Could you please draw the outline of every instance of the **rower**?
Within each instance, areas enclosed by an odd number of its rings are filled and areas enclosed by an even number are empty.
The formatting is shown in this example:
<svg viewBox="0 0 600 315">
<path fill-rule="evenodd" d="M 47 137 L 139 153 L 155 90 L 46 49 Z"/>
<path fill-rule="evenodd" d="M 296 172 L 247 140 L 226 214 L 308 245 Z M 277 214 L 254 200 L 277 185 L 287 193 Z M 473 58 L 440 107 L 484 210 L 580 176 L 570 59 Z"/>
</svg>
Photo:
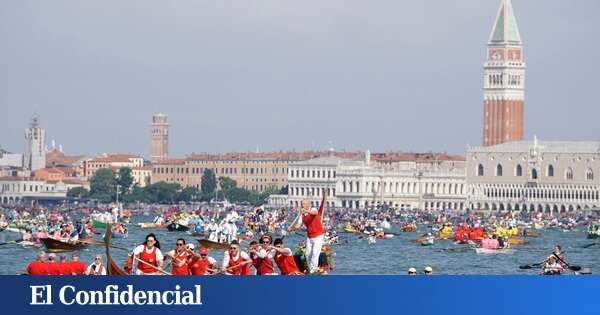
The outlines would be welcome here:
<svg viewBox="0 0 600 315">
<path fill-rule="evenodd" d="M 172 259 L 172 275 L 189 275 L 189 270 L 188 266 L 189 260 L 191 255 L 184 239 L 180 238 L 176 240 L 176 249 L 172 250 L 167 253 L 166 259 Z"/>
<path fill-rule="evenodd" d="M 271 260 L 274 256 L 274 252 L 271 246 L 272 238 L 270 235 L 266 234 L 261 237 L 260 242 L 260 246 L 253 246 L 249 249 L 249 253 L 257 272 L 257 275 L 273 275 L 274 271 L 273 264 Z"/>
<path fill-rule="evenodd" d="M 556 244 L 553 249 L 552 254 L 548 256 L 546 260 L 553 258 L 557 259 L 559 264 L 563 267 L 564 267 L 563 261 L 565 260 L 562 254 L 561 253 L 561 246 L 558 244 Z M 558 259 L 559 258 L 561 259 Z"/>
<path fill-rule="evenodd" d="M 238 240 L 233 240 L 228 251 L 224 253 L 221 269 L 224 274 L 231 275 L 250 275 L 250 265 L 252 264 L 252 260 L 246 252 L 240 250 L 240 246 Z"/>
<path fill-rule="evenodd" d="M 48 275 L 59 275 L 61 274 L 61 270 L 59 265 L 58 264 L 55 260 L 56 256 L 54 253 L 51 253 L 47 256 L 48 258 L 46 265 L 48 271 Z"/>
<path fill-rule="evenodd" d="M 30 263 L 26 268 L 27 274 L 32 275 L 47 275 L 50 273 L 49 272 L 46 265 L 46 256 L 45 252 L 42 251 L 37 255 L 36 260 Z"/>
<path fill-rule="evenodd" d="M 417 272 L 415 268 L 413 267 L 412 267 L 408 269 L 408 275 L 413 276 L 417 275 Z"/>
<path fill-rule="evenodd" d="M 71 265 L 68 261 L 67 263 L 67 259 L 66 255 L 60 255 L 58 265 L 60 272 L 61 275 L 73 275 L 74 273 Z"/>
<path fill-rule="evenodd" d="M 563 269 L 563 267 L 557 260 L 554 256 L 549 256 L 543 269 L 543 274 L 546 275 L 560 275 Z"/>
<path fill-rule="evenodd" d="M 324 191 L 321 203 L 318 210 L 310 207 L 309 199 L 302 200 L 301 205 L 301 210 L 302 220 L 307 229 L 306 247 L 305 252 L 309 273 L 317 273 L 319 269 L 318 263 L 321 250 L 324 240 L 324 229 L 322 223 L 322 218 L 326 196 L 329 191 Z"/>
<path fill-rule="evenodd" d="M 199 248 L 198 253 L 194 253 L 188 265 L 191 275 L 206 275 L 213 274 L 218 269 L 217 262 L 213 257 L 208 256 L 209 252 L 209 248 Z"/>
<path fill-rule="evenodd" d="M 156 237 L 153 233 L 147 235 L 144 243 L 134 248 L 133 252 L 134 260 L 138 261 L 137 267 L 135 271 L 137 275 L 156 275 L 161 274 L 158 270 L 162 267 L 163 259 L 163 255 L 160 249 L 160 244 Z"/>
<path fill-rule="evenodd" d="M 290 248 L 284 247 L 282 238 L 277 238 L 274 242 L 274 253 L 275 251 L 274 259 L 282 275 L 303 275 L 299 270 L 295 262 L 294 258 L 293 253 Z"/>
<path fill-rule="evenodd" d="M 85 274 L 88 275 L 107 275 L 106 269 L 103 265 L 102 263 L 101 256 L 100 255 L 96 255 L 93 263 L 92 263 L 88 266 L 86 271 Z"/>
</svg>

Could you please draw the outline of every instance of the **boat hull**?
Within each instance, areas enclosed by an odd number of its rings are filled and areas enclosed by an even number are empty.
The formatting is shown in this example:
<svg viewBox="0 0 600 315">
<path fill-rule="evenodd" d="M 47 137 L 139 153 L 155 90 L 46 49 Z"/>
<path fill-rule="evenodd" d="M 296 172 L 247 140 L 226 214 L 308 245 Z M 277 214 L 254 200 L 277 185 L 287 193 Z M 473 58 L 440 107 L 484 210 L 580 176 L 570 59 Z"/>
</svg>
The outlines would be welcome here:
<svg viewBox="0 0 600 315">
<path fill-rule="evenodd" d="M 79 242 L 74 244 L 64 242 L 50 238 L 45 238 L 40 240 L 47 249 L 48 252 L 55 253 L 74 251 L 82 250 L 88 247 L 90 243 L 83 243 Z"/>
</svg>

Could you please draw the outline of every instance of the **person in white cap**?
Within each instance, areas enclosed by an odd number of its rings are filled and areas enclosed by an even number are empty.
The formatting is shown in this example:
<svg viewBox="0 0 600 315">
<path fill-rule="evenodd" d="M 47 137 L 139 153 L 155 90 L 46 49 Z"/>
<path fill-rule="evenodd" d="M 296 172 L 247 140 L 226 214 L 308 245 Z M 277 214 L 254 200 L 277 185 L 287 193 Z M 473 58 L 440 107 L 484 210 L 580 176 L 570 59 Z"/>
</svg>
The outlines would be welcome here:
<svg viewBox="0 0 600 315">
<path fill-rule="evenodd" d="M 415 268 L 413 267 L 412 267 L 408 269 L 408 275 L 417 275 L 417 272 Z"/>
<path fill-rule="evenodd" d="M 424 268 L 424 274 L 428 276 L 432 275 L 433 270 L 432 267 L 428 266 Z"/>
</svg>

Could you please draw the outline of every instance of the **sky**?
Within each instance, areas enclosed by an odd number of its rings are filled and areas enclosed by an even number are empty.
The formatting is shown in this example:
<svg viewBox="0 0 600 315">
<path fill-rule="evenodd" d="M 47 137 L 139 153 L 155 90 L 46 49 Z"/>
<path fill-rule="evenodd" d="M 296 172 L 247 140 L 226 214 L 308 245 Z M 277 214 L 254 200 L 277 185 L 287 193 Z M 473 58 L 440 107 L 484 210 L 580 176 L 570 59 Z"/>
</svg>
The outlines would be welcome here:
<svg viewBox="0 0 600 315">
<path fill-rule="evenodd" d="M 467 145 L 481 145 L 482 132 L 483 68 L 486 46 L 501 0 L 326 0 L 165 1 L 161 0 L 41 1 L 20 0 L 0 2 L 0 147 L 16 153 L 24 150 L 24 130 L 35 115 L 46 130 L 47 141 L 62 144 L 66 153 L 93 155 L 109 152 L 148 154 L 151 114 L 161 112 L 168 115 L 170 125 L 170 156 L 180 157 L 196 152 L 226 152 L 316 149 L 441 152 L 464 154 Z M 598 0 L 512 0 L 524 45 L 526 67 L 525 136 L 530 140 L 534 135 L 543 140 L 598 140 L 600 135 L 598 91 L 600 70 Z"/>
</svg>

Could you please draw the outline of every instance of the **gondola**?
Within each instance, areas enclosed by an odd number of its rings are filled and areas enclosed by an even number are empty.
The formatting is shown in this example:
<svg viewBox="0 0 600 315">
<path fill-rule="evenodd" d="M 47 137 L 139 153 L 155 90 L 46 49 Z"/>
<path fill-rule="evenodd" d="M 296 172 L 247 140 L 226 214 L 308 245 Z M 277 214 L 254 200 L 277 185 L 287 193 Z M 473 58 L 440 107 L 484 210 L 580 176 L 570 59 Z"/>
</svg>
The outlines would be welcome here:
<svg viewBox="0 0 600 315">
<path fill-rule="evenodd" d="M 215 242 L 208 240 L 204 239 L 200 239 L 198 240 L 200 247 L 202 247 L 212 249 L 222 250 L 226 250 L 229 249 L 230 245 L 231 244 L 225 243 L 221 243 Z"/>
<path fill-rule="evenodd" d="M 107 227 L 106 232 L 103 239 L 104 241 L 105 248 L 107 260 L 107 271 L 108 275 L 127 275 L 127 273 L 120 268 L 117 263 L 113 260 L 111 255 L 110 254 L 110 243 L 109 243 L 112 232 L 110 225 L 111 224 L 107 224 Z"/>
<path fill-rule="evenodd" d="M 185 225 L 180 224 L 175 222 L 173 222 L 168 225 L 167 226 L 168 231 L 172 232 L 175 231 L 179 231 L 184 232 L 189 230 L 189 227 Z"/>
<path fill-rule="evenodd" d="M 42 238 L 41 241 L 47 249 L 49 251 L 47 252 L 56 253 L 74 251 L 82 250 L 88 247 L 91 243 L 85 242 L 69 243 L 50 238 Z"/>
</svg>

